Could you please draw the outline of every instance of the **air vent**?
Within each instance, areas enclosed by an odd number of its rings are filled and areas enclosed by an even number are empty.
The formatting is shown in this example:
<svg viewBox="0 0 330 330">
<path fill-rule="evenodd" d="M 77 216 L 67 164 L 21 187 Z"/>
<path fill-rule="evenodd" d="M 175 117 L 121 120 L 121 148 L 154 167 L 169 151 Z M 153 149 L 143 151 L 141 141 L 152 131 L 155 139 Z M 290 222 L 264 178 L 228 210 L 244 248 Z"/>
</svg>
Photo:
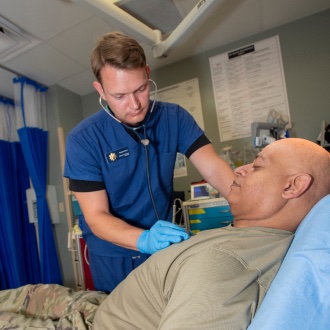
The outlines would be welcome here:
<svg viewBox="0 0 330 330">
<path fill-rule="evenodd" d="M 14 25 L 0 16 L 0 62 L 5 62 L 21 53 L 22 52 L 32 47 L 33 47 L 39 43 L 39 41 L 31 36 L 26 32 L 19 28 Z"/>
</svg>

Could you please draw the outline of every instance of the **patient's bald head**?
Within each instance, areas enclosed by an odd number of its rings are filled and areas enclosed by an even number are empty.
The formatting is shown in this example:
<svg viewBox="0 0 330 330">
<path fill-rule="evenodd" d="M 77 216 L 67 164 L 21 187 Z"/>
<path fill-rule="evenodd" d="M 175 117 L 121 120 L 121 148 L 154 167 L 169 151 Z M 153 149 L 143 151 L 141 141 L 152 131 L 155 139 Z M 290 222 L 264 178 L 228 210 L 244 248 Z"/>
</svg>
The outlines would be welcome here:
<svg viewBox="0 0 330 330">
<path fill-rule="evenodd" d="M 312 180 L 310 187 L 306 192 L 311 200 L 314 204 L 323 197 L 330 193 L 330 153 L 318 145 L 310 141 L 296 138 L 292 139 L 282 140 L 277 141 L 277 148 L 287 147 L 287 160 L 293 164 L 287 164 L 292 171 L 310 173 Z"/>
<path fill-rule="evenodd" d="M 261 226 L 279 228 L 294 231 L 312 207 L 323 197 L 330 193 L 330 177 L 329 173 L 330 163 L 330 154 L 324 149 L 311 141 L 294 138 L 277 140 L 264 148 L 257 156 L 253 164 L 245 165 L 235 170 L 237 177 L 232 186 L 228 198 L 234 218 L 234 225 L 238 227 L 255 226 Z"/>
</svg>

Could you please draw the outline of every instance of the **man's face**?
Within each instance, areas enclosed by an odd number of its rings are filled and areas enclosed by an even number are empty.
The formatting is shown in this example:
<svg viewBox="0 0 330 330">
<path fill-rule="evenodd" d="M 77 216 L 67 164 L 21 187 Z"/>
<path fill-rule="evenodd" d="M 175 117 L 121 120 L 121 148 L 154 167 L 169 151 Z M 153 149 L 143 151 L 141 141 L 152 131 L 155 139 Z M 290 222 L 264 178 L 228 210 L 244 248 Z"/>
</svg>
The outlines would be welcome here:
<svg viewBox="0 0 330 330">
<path fill-rule="evenodd" d="M 235 226 L 239 226 L 240 222 L 245 225 L 247 221 L 255 221 L 269 219 L 279 211 L 285 202 L 282 196 L 282 192 L 287 183 L 288 173 L 288 169 L 284 166 L 285 162 L 283 158 L 283 151 L 275 143 L 269 145 L 260 152 L 253 163 L 239 167 L 235 171 L 237 177 L 231 187 L 228 199 L 235 222 Z"/>
<path fill-rule="evenodd" d="M 126 70 L 119 69 L 109 66 L 105 66 L 101 71 L 102 85 L 98 82 L 94 82 L 94 86 L 102 97 L 104 98 L 117 119 L 126 124 L 133 126 L 135 126 L 142 122 L 148 112 L 149 102 L 149 67 Z"/>
</svg>

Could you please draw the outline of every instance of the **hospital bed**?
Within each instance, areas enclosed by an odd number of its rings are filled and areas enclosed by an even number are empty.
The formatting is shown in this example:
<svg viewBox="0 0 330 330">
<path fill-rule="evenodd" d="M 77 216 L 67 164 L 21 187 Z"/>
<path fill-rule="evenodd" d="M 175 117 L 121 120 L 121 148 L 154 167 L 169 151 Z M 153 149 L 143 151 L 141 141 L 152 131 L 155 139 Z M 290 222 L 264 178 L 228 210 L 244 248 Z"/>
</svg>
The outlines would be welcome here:
<svg viewBox="0 0 330 330">
<path fill-rule="evenodd" d="M 295 237 L 288 251 L 284 260 L 248 330 L 321 330 L 330 329 L 330 196 L 329 194 L 315 205 L 299 226 L 295 234 Z"/>
<path fill-rule="evenodd" d="M 248 330 L 319 330 L 330 329 L 330 195 L 327 195 L 310 211 L 298 228 L 294 239 L 281 266 Z M 29 285 L 13 290 L 0 291 L 0 329 L 74 329 L 82 330 L 90 329 L 96 309 L 106 297 L 105 293 L 94 291 L 81 291 L 75 292 L 71 289 L 56 285 Z"/>
</svg>

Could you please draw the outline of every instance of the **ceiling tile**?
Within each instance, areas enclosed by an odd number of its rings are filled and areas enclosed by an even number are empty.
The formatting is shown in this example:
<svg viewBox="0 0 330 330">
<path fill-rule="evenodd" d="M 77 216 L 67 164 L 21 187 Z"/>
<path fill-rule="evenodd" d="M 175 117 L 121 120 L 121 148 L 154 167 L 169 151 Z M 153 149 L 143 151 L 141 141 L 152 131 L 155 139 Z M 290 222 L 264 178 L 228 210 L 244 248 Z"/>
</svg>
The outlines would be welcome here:
<svg viewBox="0 0 330 330">
<path fill-rule="evenodd" d="M 84 8 L 76 5 L 69 1 L 61 0 L 1 0 L 1 13 L 6 19 L 19 26 L 28 32 L 33 36 L 42 40 L 46 40 L 85 20 L 92 15 L 91 13 Z"/>
<path fill-rule="evenodd" d="M 49 86 L 58 82 L 59 81 L 84 70 L 84 68 L 76 62 L 60 53 L 53 48 L 46 44 L 42 44 L 11 60 L 6 63 L 6 66 L 16 71 L 29 78 L 37 81 L 42 84 Z"/>
<path fill-rule="evenodd" d="M 90 68 L 90 59 L 91 53 L 95 45 L 96 40 L 105 33 L 115 30 L 111 25 L 96 17 L 93 17 L 77 25 L 64 33 L 62 33 L 49 41 L 48 43 L 53 46 L 61 52 L 66 54 L 86 68 Z"/>
</svg>

